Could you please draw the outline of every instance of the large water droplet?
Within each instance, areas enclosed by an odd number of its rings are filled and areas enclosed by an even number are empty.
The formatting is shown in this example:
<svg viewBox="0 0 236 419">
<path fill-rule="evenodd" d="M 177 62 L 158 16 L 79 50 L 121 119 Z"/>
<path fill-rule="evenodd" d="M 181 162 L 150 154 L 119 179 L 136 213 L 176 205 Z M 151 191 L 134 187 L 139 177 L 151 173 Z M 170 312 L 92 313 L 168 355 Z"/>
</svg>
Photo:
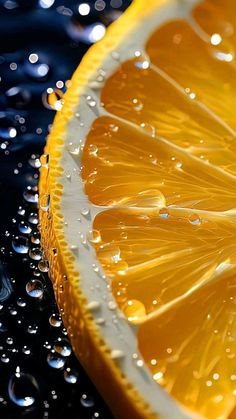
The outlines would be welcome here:
<svg viewBox="0 0 236 419">
<path fill-rule="evenodd" d="M 57 353 L 53 352 L 50 352 L 47 357 L 47 361 L 50 366 L 55 369 L 60 369 L 64 367 L 66 360 L 62 356 Z"/>
<path fill-rule="evenodd" d="M 39 395 L 39 387 L 37 382 L 35 378 L 30 374 L 21 373 L 19 367 L 17 367 L 16 373 L 10 378 L 8 386 L 8 391 L 9 397 L 13 403 L 14 403 L 18 406 L 23 407 L 27 407 L 33 405 L 37 399 Z"/>
<path fill-rule="evenodd" d="M 23 236 L 15 236 L 13 240 L 12 241 L 12 246 L 14 250 L 18 253 L 23 254 L 27 254 L 29 249 L 29 242 L 27 238 Z"/>
<path fill-rule="evenodd" d="M 23 193 L 23 196 L 26 202 L 36 204 L 38 203 L 38 188 L 36 187 L 27 186 L 27 187 Z"/>
<path fill-rule="evenodd" d="M 32 230 L 32 229 L 28 223 L 26 221 L 22 220 L 23 221 L 20 221 L 18 228 L 21 233 L 26 234 L 30 234 Z"/>
<path fill-rule="evenodd" d="M 38 280 L 33 279 L 28 282 L 27 281 L 26 287 L 26 291 L 29 296 L 35 298 L 42 298 L 44 290 L 42 282 Z"/>
</svg>

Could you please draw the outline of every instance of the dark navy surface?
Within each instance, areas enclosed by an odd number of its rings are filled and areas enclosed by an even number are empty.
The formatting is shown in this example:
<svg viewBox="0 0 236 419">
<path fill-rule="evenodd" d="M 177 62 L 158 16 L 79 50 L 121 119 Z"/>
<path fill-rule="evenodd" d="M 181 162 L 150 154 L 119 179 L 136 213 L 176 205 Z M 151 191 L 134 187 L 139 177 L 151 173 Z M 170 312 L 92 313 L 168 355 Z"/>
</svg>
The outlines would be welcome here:
<svg viewBox="0 0 236 419">
<path fill-rule="evenodd" d="M 47 266 L 39 265 L 41 254 L 38 230 L 37 207 L 37 190 L 39 161 L 55 112 L 48 101 L 47 89 L 55 90 L 59 101 L 61 94 L 65 92 L 70 77 L 94 39 L 94 27 L 99 24 L 101 30 L 106 27 L 120 15 L 131 1 L 125 0 L 90 1 L 50 0 L 0 0 L 0 419 L 50 419 L 71 418 L 112 419 L 111 413 L 73 354 L 56 306 L 51 285 L 47 275 Z M 82 2 L 87 4 L 81 8 Z"/>
</svg>

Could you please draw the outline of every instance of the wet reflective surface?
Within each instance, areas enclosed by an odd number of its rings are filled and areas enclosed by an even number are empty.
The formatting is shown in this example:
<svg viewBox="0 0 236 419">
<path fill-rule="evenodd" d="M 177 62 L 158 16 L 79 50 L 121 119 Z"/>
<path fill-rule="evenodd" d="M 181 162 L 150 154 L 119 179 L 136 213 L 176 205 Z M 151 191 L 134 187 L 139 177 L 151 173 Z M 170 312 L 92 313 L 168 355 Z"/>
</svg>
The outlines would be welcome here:
<svg viewBox="0 0 236 419">
<path fill-rule="evenodd" d="M 1 38 L 0 63 L 0 261 L 0 275 L 1 279 L 0 296 L 0 417 L 5 419 L 24 418 L 61 418 L 68 414 L 70 418 L 112 418 L 112 415 L 74 356 L 54 300 L 52 288 L 47 275 L 48 267 L 41 254 L 37 212 L 38 194 L 37 186 L 39 166 L 47 163 L 39 159 L 55 113 L 63 104 L 63 94 L 69 85 L 71 75 L 89 46 L 104 36 L 107 26 L 118 17 L 130 2 L 118 0 L 105 1 L 101 0 L 84 2 L 52 0 L 7 0 L 0 2 L 0 34 Z"/>
</svg>

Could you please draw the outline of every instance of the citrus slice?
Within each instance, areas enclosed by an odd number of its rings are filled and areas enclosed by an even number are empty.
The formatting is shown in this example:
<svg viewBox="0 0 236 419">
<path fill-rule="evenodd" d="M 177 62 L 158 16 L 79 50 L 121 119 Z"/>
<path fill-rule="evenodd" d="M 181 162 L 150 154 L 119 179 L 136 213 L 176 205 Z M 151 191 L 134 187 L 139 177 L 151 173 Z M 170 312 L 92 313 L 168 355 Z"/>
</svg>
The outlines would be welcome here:
<svg viewBox="0 0 236 419">
<path fill-rule="evenodd" d="M 235 44 L 236 5 L 234 0 L 148 0 L 136 0 L 120 20 L 109 28 L 104 39 L 91 49 L 76 71 L 64 99 L 64 105 L 57 115 L 43 156 L 40 183 L 40 204 L 41 230 L 45 257 L 50 261 L 50 272 L 59 306 L 75 351 L 117 418 L 222 418 L 235 417 L 236 375 L 235 353 L 236 349 L 236 223 L 236 128 L 235 111 L 236 107 Z"/>
</svg>

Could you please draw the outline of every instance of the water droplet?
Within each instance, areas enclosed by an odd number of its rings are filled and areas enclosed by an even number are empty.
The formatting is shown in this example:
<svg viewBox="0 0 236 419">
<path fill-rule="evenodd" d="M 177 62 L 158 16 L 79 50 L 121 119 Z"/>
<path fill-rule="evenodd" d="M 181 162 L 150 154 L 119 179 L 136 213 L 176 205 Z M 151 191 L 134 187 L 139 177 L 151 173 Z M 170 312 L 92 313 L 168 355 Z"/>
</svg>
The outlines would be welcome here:
<svg viewBox="0 0 236 419">
<path fill-rule="evenodd" d="M 97 230 L 93 229 L 95 230 L 90 230 L 87 235 L 88 241 L 91 243 L 99 243 L 101 240 L 101 235 L 99 230 Z"/>
<path fill-rule="evenodd" d="M 86 207 L 82 208 L 81 213 L 81 215 L 85 216 L 83 217 L 88 217 L 90 215 L 90 211 L 89 208 L 84 208 Z"/>
<path fill-rule="evenodd" d="M 98 104 L 97 103 L 92 97 L 93 96 L 87 96 L 86 99 L 87 103 L 90 108 L 96 108 L 94 107 Z"/>
<path fill-rule="evenodd" d="M 54 327 L 60 327 L 62 324 L 61 316 L 59 314 L 55 313 L 54 313 L 50 316 L 49 321 L 50 325 Z"/>
<path fill-rule="evenodd" d="M 164 219 L 168 219 L 170 215 L 169 212 L 170 211 L 166 208 L 163 208 L 159 210 L 159 214 L 160 218 Z"/>
<path fill-rule="evenodd" d="M 63 93 L 60 89 L 56 89 L 48 88 L 46 92 L 43 93 L 42 98 L 43 103 L 46 108 L 54 110 L 59 111 L 62 109 L 64 102 L 63 97 Z"/>
<path fill-rule="evenodd" d="M 25 214 L 25 209 L 21 206 L 19 206 L 17 213 L 22 216 L 26 215 Z"/>
<path fill-rule="evenodd" d="M 114 350 L 112 350 L 111 353 L 111 358 L 114 359 L 120 359 L 124 357 L 124 352 L 120 350 L 116 349 Z"/>
<path fill-rule="evenodd" d="M 64 378 L 67 383 L 74 384 L 76 383 L 78 379 L 78 375 L 77 371 L 74 371 L 76 370 L 70 368 L 66 368 L 66 370 L 64 372 Z"/>
<path fill-rule="evenodd" d="M 23 221 L 20 221 L 18 228 L 21 233 L 26 234 L 30 234 L 32 230 L 32 229 L 28 223 L 26 221 L 22 220 Z"/>
<path fill-rule="evenodd" d="M 113 311 L 114 310 L 117 308 L 117 305 L 115 301 L 109 301 L 108 304 L 108 308 Z"/>
<path fill-rule="evenodd" d="M 8 389 L 9 398 L 10 398 L 12 402 L 21 407 L 27 407 L 33 405 L 37 399 L 39 395 L 39 387 L 37 382 L 35 378 L 30 374 L 21 373 L 19 367 L 17 367 L 16 372 L 9 380 Z"/>
<path fill-rule="evenodd" d="M 87 309 L 91 311 L 95 311 L 99 309 L 101 305 L 98 301 L 92 301 L 87 304 Z"/>
<path fill-rule="evenodd" d="M 94 156 L 97 157 L 98 147 L 94 144 L 90 144 L 89 149 L 89 154 L 90 156 Z"/>
<path fill-rule="evenodd" d="M 116 51 L 112 51 L 111 55 L 112 57 L 115 61 L 119 61 L 120 59 L 120 54 Z"/>
<path fill-rule="evenodd" d="M 146 310 L 144 305 L 141 301 L 132 299 L 133 300 L 128 300 L 122 307 L 123 311 L 125 315 L 131 323 L 135 323 L 146 316 Z"/>
<path fill-rule="evenodd" d="M 133 109 L 137 111 L 141 111 L 143 108 L 143 103 L 141 102 L 142 101 L 136 98 L 135 97 L 132 101 L 133 107 Z"/>
<path fill-rule="evenodd" d="M 199 225 L 201 224 L 201 220 L 199 216 L 196 214 L 191 214 L 189 217 L 189 222 L 194 225 Z"/>
<path fill-rule="evenodd" d="M 27 281 L 26 287 L 26 291 L 29 296 L 35 298 L 42 298 L 44 291 L 43 285 L 42 282 L 36 279 L 33 279 L 28 282 Z"/>
<path fill-rule="evenodd" d="M 7 98 L 8 104 L 10 107 L 14 107 L 19 109 L 22 108 L 29 103 L 31 96 L 30 92 L 26 89 L 21 87 L 19 87 L 15 86 L 17 87 L 12 87 L 5 92 L 5 94 Z"/>
<path fill-rule="evenodd" d="M 38 56 L 38 60 L 34 62 L 32 62 L 27 59 L 24 64 L 23 68 L 26 75 L 31 78 L 37 81 L 45 80 L 49 74 L 50 70 L 50 69 L 49 65 L 41 61 Z"/>
<path fill-rule="evenodd" d="M 75 144 L 71 142 L 70 142 L 67 147 L 68 152 L 73 155 L 78 156 L 79 156 L 81 150 L 81 146 L 79 144 Z"/>
<path fill-rule="evenodd" d="M 140 68 L 138 69 L 146 70 L 150 68 L 150 61 L 147 57 L 140 55 L 136 55 L 136 52 L 135 55 L 135 59 L 134 63 L 135 67 Z"/>
<path fill-rule="evenodd" d="M 24 345 L 22 349 L 23 354 L 28 355 L 32 354 L 31 353 L 31 349 L 26 345 Z"/>
<path fill-rule="evenodd" d="M 80 399 L 81 405 L 84 407 L 88 408 L 92 408 L 94 405 L 94 401 L 92 397 L 86 394 L 83 394 Z"/>
<path fill-rule="evenodd" d="M 38 326 L 35 324 L 31 324 L 33 325 L 29 325 L 27 329 L 27 332 L 30 334 L 36 334 L 38 331 Z"/>
<path fill-rule="evenodd" d="M 27 187 L 23 193 L 23 196 L 26 202 L 34 204 L 37 204 L 38 202 L 38 188 L 36 187 L 27 186 Z"/>
<path fill-rule="evenodd" d="M 29 250 L 29 242 L 27 238 L 23 236 L 15 236 L 13 240 L 12 241 L 12 246 L 14 250 L 18 253 L 23 254 L 27 254 Z"/>
<path fill-rule="evenodd" d="M 9 363 L 10 359 L 4 352 L 1 356 L 1 362 L 5 363 L 5 364 Z"/>
<path fill-rule="evenodd" d="M 22 308 L 26 306 L 26 303 L 24 299 L 20 297 L 19 297 L 17 301 L 17 305 L 20 307 L 22 307 Z"/>
<path fill-rule="evenodd" d="M 156 133 L 155 127 L 150 124 L 146 123 L 141 123 L 140 126 L 147 134 L 153 137 L 155 137 Z"/>
<path fill-rule="evenodd" d="M 44 211 L 48 211 L 49 210 L 50 202 L 50 195 L 48 194 L 42 194 L 40 197 L 40 209 Z"/>
<path fill-rule="evenodd" d="M 32 243 L 35 244 L 40 244 L 40 236 L 38 232 L 33 232 L 33 233 L 30 238 Z"/>
<path fill-rule="evenodd" d="M 49 262 L 47 260 L 43 259 L 39 261 L 38 266 L 39 270 L 42 272 L 48 272 L 49 270 Z"/>
<path fill-rule="evenodd" d="M 40 160 L 41 166 L 44 168 L 48 168 L 49 160 L 49 155 L 47 154 L 43 154 L 42 156 L 41 154 Z"/>
<path fill-rule="evenodd" d="M 31 259 L 36 260 L 40 260 L 42 257 L 42 252 L 40 248 L 36 247 L 32 248 L 29 251 L 29 255 Z"/>
<path fill-rule="evenodd" d="M 34 212 L 30 213 L 29 218 L 28 216 L 28 220 L 31 224 L 36 225 L 37 225 L 39 221 L 38 216 L 38 214 L 36 213 L 32 213 Z"/>
<path fill-rule="evenodd" d="M 54 345 L 54 350 L 62 356 L 65 357 L 67 357 L 71 355 L 72 351 L 70 343 L 65 339 L 58 339 L 58 340 Z"/>
<path fill-rule="evenodd" d="M 47 361 L 50 366 L 55 369 L 62 369 L 64 367 L 66 360 L 60 355 L 59 354 L 52 351 L 52 352 L 49 353 L 47 357 Z"/>
</svg>

